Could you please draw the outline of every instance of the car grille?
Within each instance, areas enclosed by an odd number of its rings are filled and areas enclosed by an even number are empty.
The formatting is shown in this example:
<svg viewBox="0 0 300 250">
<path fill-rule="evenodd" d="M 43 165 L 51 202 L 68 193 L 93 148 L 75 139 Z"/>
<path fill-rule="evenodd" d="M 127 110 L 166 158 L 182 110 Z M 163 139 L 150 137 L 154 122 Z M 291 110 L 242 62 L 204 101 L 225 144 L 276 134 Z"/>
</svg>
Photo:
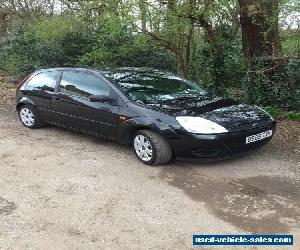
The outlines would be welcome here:
<svg viewBox="0 0 300 250">
<path fill-rule="evenodd" d="M 249 130 L 262 127 L 267 126 L 272 122 L 270 118 L 267 116 L 266 116 L 257 121 L 243 121 L 228 123 L 225 125 L 225 128 L 231 132 L 237 132 L 247 130 Z"/>
<path fill-rule="evenodd" d="M 207 156 L 207 158 L 219 156 L 218 155 L 222 152 L 218 150 L 213 150 L 199 149 L 195 149 L 197 150 L 193 150 L 189 153 L 191 153 L 191 155 L 198 157 L 202 157 L 206 158 Z"/>
</svg>

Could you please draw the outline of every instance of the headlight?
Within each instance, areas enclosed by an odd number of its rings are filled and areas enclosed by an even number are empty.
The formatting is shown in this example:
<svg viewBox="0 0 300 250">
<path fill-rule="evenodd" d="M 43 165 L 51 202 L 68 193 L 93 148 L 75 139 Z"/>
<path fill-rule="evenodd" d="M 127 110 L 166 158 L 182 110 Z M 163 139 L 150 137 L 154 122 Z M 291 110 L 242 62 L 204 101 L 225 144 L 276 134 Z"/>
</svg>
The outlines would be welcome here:
<svg viewBox="0 0 300 250">
<path fill-rule="evenodd" d="M 228 130 L 214 122 L 205 119 L 200 117 L 180 116 L 181 117 L 176 117 L 176 119 L 182 127 L 191 133 L 208 134 L 226 133 Z"/>
</svg>

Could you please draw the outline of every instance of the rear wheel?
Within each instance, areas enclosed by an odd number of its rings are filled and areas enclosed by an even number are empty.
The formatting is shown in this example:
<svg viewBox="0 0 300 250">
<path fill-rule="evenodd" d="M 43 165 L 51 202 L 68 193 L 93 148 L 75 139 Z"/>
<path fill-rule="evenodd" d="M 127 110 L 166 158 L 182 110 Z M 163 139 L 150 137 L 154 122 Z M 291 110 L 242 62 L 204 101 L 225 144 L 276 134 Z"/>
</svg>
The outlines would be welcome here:
<svg viewBox="0 0 300 250">
<path fill-rule="evenodd" d="M 19 111 L 19 116 L 20 120 L 25 127 L 32 128 L 39 128 L 44 126 L 44 125 L 40 120 L 35 108 L 31 106 L 27 105 L 24 105 L 20 107 L 18 111 Z"/>
<path fill-rule="evenodd" d="M 167 141 L 162 137 L 160 135 L 149 130 L 140 130 L 135 134 L 133 145 L 134 143 L 134 150 L 136 155 L 139 160 L 145 164 L 150 165 L 158 165 L 163 164 L 169 162 L 172 158 L 172 152 L 170 147 Z"/>
</svg>

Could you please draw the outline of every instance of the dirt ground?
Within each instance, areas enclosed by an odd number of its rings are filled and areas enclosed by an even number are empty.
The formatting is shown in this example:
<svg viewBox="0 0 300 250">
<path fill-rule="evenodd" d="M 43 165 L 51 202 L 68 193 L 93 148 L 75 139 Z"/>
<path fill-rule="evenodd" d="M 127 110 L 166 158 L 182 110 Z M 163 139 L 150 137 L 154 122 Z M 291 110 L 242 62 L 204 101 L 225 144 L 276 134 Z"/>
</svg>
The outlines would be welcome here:
<svg viewBox="0 0 300 250">
<path fill-rule="evenodd" d="M 137 161 L 130 148 L 54 127 L 32 130 L 23 127 L 18 120 L 12 104 L 3 101 L 0 106 L 0 249 L 234 249 L 300 249 L 300 150 L 299 146 L 300 124 L 292 121 L 279 122 L 277 133 L 271 143 L 259 150 L 236 159 L 225 161 L 206 163 L 202 161 L 181 159 L 166 166 L 154 167 L 147 167 Z M 294 234 L 295 246 L 285 247 L 244 247 L 192 247 L 192 234 L 251 234 Z"/>
</svg>

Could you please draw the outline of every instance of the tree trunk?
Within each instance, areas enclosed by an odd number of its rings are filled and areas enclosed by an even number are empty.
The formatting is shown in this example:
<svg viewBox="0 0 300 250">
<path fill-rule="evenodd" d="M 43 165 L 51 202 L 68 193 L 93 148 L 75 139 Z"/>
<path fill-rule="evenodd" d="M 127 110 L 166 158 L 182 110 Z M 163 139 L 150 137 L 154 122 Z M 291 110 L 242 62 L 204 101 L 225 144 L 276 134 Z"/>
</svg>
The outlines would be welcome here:
<svg viewBox="0 0 300 250">
<path fill-rule="evenodd" d="M 7 30 L 7 13 L 3 12 L 5 11 L 0 9 L 0 37 L 4 36 L 5 34 L 6 36 Z"/>
<path fill-rule="evenodd" d="M 140 16 L 142 27 L 142 32 L 145 33 L 147 29 L 147 23 L 146 16 L 147 12 L 145 0 L 139 0 L 138 4 L 139 6 L 140 12 Z"/>
<path fill-rule="evenodd" d="M 281 55 L 281 49 L 279 37 L 278 20 L 278 0 L 239 0 L 240 8 L 240 21 L 242 29 L 243 47 L 245 59 L 249 62 L 256 57 L 263 56 L 269 56 L 275 58 Z"/>
<path fill-rule="evenodd" d="M 178 56 L 178 65 L 179 63 L 178 70 L 178 75 L 179 75 L 184 78 L 187 79 L 188 75 L 188 63 L 186 59 L 186 55 L 184 53 L 179 55 Z"/>
<path fill-rule="evenodd" d="M 192 43 L 194 35 L 195 22 L 191 19 L 188 26 L 186 31 L 181 35 L 180 36 L 180 41 L 181 41 L 178 45 L 178 52 L 177 50 L 178 56 L 178 74 L 184 78 L 188 79 L 188 72 L 190 61 Z M 195 0 L 189 0 L 188 5 L 188 14 L 192 16 L 192 12 L 196 5 Z M 174 7 L 175 1 L 173 0 L 169 0 L 168 2 L 168 6 L 172 12 Z"/>
<path fill-rule="evenodd" d="M 285 109 L 290 109 L 293 105 L 294 92 L 290 84 L 290 80 L 287 71 L 287 61 L 282 54 L 279 36 L 278 19 L 278 0 L 239 0 L 240 10 L 240 20 L 242 31 L 243 50 L 248 72 L 248 79 L 247 90 L 248 100 L 253 103 L 264 106 L 278 106 Z"/>
</svg>

